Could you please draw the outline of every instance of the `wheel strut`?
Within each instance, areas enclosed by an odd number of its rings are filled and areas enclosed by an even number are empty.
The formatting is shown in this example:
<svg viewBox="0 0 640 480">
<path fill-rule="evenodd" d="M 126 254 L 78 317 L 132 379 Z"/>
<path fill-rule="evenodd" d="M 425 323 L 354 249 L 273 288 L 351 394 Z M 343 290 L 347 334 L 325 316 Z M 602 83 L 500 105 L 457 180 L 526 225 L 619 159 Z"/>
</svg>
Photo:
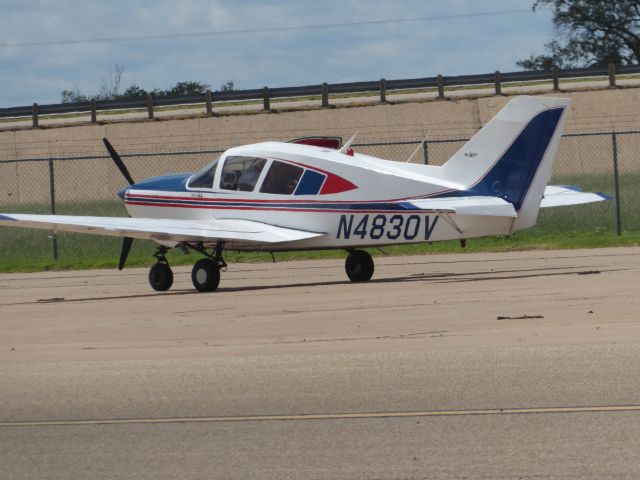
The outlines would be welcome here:
<svg viewBox="0 0 640 480">
<path fill-rule="evenodd" d="M 173 281 L 173 273 L 165 256 L 169 249 L 161 245 L 153 255 L 157 260 L 156 264 L 150 269 L 148 279 L 152 288 L 157 291 L 165 291 L 172 287 Z"/>
</svg>

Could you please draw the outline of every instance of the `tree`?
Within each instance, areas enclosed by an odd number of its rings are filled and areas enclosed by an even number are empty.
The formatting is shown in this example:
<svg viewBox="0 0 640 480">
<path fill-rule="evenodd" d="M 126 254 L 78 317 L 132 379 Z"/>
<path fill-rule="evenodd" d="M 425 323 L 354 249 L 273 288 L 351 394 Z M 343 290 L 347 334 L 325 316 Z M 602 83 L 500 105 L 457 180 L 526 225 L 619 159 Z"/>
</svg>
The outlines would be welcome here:
<svg viewBox="0 0 640 480">
<path fill-rule="evenodd" d="M 120 97 L 119 91 L 123 73 L 124 71 L 124 66 L 116 64 L 113 71 L 109 72 L 107 76 L 101 81 L 100 92 L 97 97 L 101 100 L 114 100 Z"/>
<path fill-rule="evenodd" d="M 158 89 L 154 89 L 152 93 L 157 97 L 166 97 L 186 95 L 204 94 L 208 90 L 210 90 L 211 86 L 201 82 L 193 81 L 177 82 L 173 87 L 165 90 Z"/>
<path fill-rule="evenodd" d="M 143 98 L 147 96 L 147 91 L 135 84 L 133 84 L 124 91 L 120 97 L 124 99 L 136 99 Z"/>
<path fill-rule="evenodd" d="M 121 93 L 120 92 L 121 83 L 124 67 L 116 64 L 114 70 L 107 75 L 102 81 L 99 94 L 94 97 L 83 95 L 77 88 L 74 90 L 64 90 L 61 94 L 61 99 L 62 103 L 86 102 L 93 98 L 97 100 L 107 100 L 138 99 L 146 97 L 148 92 L 136 84 L 132 84 Z M 177 82 L 174 86 L 167 89 L 154 89 L 151 93 L 156 97 L 171 97 L 185 95 L 204 95 L 207 91 L 211 89 L 210 85 L 202 82 L 194 81 Z M 231 91 L 235 88 L 233 81 L 228 81 L 221 86 L 220 91 Z"/>
<path fill-rule="evenodd" d="M 640 64 L 640 1 L 634 0 L 536 0 L 533 7 L 534 11 L 543 7 L 551 7 L 553 14 L 553 22 L 558 38 L 544 45 L 548 53 L 541 55 L 535 55 L 517 62 L 518 66 L 528 70 L 549 69 L 553 66 L 565 68 L 592 66 L 605 66 L 610 63 L 621 64 Z"/>
<path fill-rule="evenodd" d="M 74 103 L 85 102 L 90 101 L 88 97 L 80 93 L 79 89 L 77 88 L 74 90 L 63 90 L 61 94 L 61 103 Z"/>
<path fill-rule="evenodd" d="M 232 81 L 227 81 L 223 84 L 222 84 L 219 90 L 221 92 L 225 92 L 234 91 L 234 82 Z"/>
</svg>

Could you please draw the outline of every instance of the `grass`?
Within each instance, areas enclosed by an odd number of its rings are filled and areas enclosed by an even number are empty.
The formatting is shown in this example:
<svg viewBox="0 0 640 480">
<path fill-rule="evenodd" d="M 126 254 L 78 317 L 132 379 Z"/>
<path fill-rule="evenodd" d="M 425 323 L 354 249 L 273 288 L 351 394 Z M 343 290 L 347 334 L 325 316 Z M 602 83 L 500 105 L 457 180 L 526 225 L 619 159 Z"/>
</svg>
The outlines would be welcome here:
<svg viewBox="0 0 640 480">
<path fill-rule="evenodd" d="M 640 217 L 638 210 L 640 203 L 640 173 L 629 173 L 620 176 L 621 207 L 623 235 L 616 235 L 615 201 L 568 207 L 542 209 L 537 227 L 506 237 L 485 238 L 468 240 L 466 249 L 461 249 L 459 242 L 453 241 L 385 247 L 384 252 L 394 255 L 422 254 L 452 252 L 509 251 L 531 249 L 555 249 L 588 248 L 640 244 Z M 59 258 L 55 262 L 52 258 L 51 247 L 52 241 L 47 231 L 3 227 L 0 231 L 0 272 L 6 272 L 101 268 L 115 268 L 119 257 L 120 239 L 108 237 L 61 232 L 57 236 Z M 82 215 L 125 216 L 126 212 L 123 204 L 118 201 L 96 201 L 92 202 L 63 202 L 56 205 L 59 214 Z M 554 178 L 552 183 L 580 185 L 587 191 L 603 191 L 612 195 L 613 187 L 611 175 L 582 175 Z M 135 240 L 127 266 L 149 266 L 155 261 L 151 255 L 155 250 L 155 244 L 149 241 Z M 343 250 L 329 251 L 276 253 L 277 261 L 289 260 L 344 257 Z M 227 252 L 226 259 L 230 262 L 256 262 L 271 261 L 271 255 L 264 253 L 244 253 Z M 41 205 L 0 206 L 0 212 L 23 213 L 49 213 L 49 206 Z M 170 251 L 169 260 L 173 265 L 192 264 L 198 258 L 197 254 L 184 255 L 180 252 Z"/>
</svg>

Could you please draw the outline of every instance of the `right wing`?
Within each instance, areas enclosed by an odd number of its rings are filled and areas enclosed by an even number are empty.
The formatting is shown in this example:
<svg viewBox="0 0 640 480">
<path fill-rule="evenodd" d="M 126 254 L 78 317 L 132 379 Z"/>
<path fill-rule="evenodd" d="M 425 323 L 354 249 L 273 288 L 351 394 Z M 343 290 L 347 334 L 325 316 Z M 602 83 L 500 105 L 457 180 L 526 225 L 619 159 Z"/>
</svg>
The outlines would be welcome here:
<svg viewBox="0 0 640 480">
<path fill-rule="evenodd" d="M 235 219 L 189 220 L 142 218 L 82 216 L 14 214 L 0 214 L 0 226 L 19 227 L 86 233 L 90 234 L 153 240 L 165 244 L 185 242 L 198 242 L 211 243 L 223 240 L 229 249 L 242 245 L 273 244 L 298 241 L 322 236 L 325 233 L 318 233 L 274 226 L 259 222 Z"/>
</svg>

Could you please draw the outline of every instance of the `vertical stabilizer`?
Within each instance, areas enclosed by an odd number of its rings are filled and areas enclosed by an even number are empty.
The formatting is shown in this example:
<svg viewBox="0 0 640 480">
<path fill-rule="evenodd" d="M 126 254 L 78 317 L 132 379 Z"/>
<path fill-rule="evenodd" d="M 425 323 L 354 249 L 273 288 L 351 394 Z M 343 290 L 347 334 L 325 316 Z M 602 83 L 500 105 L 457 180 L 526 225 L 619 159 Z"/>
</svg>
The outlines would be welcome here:
<svg viewBox="0 0 640 480">
<path fill-rule="evenodd" d="M 444 177 L 466 186 L 463 190 L 445 193 L 440 196 L 495 196 L 512 203 L 518 214 L 513 226 L 513 230 L 525 228 L 535 225 L 545 186 L 549 181 L 570 100 L 558 98 L 537 98 L 526 96 L 520 96 L 513 99 L 442 167 Z"/>
</svg>

